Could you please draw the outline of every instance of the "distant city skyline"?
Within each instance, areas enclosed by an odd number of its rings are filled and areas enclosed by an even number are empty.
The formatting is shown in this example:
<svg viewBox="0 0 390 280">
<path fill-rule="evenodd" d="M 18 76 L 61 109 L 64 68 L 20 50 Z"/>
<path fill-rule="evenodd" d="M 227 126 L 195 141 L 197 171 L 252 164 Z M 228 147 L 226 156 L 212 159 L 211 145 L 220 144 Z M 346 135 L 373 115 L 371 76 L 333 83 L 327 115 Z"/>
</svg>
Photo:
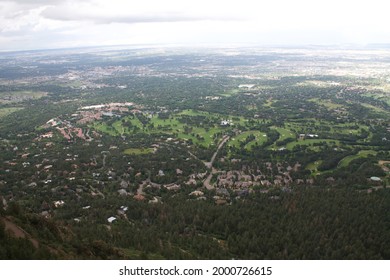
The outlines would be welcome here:
<svg viewBox="0 0 390 280">
<path fill-rule="evenodd" d="M 362 45 L 371 44 L 390 44 L 390 18 L 387 14 L 389 4 L 382 0 L 345 1 L 339 0 L 318 1 L 300 0 L 290 1 L 284 0 L 262 1 L 249 0 L 233 1 L 209 0 L 186 1 L 168 0 L 163 1 L 153 0 L 132 1 L 122 0 L 105 1 L 101 0 L 0 0 L 0 51 L 26 50 L 115 45 L 147 45 L 151 44 L 195 46 L 210 45 L 325 45 L 352 44 Z"/>
</svg>

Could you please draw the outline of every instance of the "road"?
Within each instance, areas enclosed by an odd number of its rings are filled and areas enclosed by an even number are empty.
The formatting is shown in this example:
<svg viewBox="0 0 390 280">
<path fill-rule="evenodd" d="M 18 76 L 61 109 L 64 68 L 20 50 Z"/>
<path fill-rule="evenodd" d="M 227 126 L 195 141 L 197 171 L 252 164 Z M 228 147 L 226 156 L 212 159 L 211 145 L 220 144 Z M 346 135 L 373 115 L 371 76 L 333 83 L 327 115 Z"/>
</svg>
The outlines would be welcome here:
<svg viewBox="0 0 390 280">
<path fill-rule="evenodd" d="M 205 165 L 212 170 L 211 171 L 211 172 L 203 183 L 203 186 L 210 190 L 214 189 L 214 186 L 211 184 L 210 183 L 212 176 L 217 173 L 217 171 L 214 167 L 213 169 L 213 164 L 219 151 L 230 138 L 230 136 L 224 136 L 218 147 L 216 151 L 213 155 L 210 161 L 211 162 L 205 162 Z"/>
</svg>

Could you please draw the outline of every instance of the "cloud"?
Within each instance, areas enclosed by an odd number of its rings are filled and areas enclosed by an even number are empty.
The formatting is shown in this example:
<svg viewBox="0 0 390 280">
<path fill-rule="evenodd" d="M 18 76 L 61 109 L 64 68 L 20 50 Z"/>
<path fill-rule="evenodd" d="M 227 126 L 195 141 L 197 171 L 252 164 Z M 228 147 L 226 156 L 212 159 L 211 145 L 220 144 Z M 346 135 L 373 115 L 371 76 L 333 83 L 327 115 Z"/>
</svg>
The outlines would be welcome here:
<svg viewBox="0 0 390 280">
<path fill-rule="evenodd" d="M 243 42 L 264 44 L 317 43 L 331 44 L 341 42 L 389 42 L 390 32 L 388 28 L 390 21 L 384 0 L 355 0 L 353 4 L 337 0 L 318 1 L 306 0 L 275 0 L 269 1 L 247 0 L 233 1 L 217 0 L 59 0 L 0 0 L 0 50 L 13 46 L 21 48 L 57 47 L 92 44 L 173 43 L 195 43 L 199 42 L 238 43 Z"/>
<path fill-rule="evenodd" d="M 195 4 L 190 2 L 167 0 L 162 4 L 154 0 L 147 0 L 134 2 L 118 0 L 112 1 L 93 1 L 75 2 L 69 1 L 63 4 L 48 7 L 42 12 L 42 16 L 49 19 L 65 21 L 88 21 L 100 24 L 121 23 L 142 23 L 196 21 L 209 20 L 240 20 L 243 18 L 234 13 L 226 13 L 226 9 L 218 11 L 209 9 L 204 0 L 200 0 Z"/>
<path fill-rule="evenodd" d="M 58 3 L 63 3 L 69 1 L 67 0 L 0 0 L 0 3 L 12 3 L 20 5 L 38 6 L 43 5 L 50 5 Z"/>
</svg>

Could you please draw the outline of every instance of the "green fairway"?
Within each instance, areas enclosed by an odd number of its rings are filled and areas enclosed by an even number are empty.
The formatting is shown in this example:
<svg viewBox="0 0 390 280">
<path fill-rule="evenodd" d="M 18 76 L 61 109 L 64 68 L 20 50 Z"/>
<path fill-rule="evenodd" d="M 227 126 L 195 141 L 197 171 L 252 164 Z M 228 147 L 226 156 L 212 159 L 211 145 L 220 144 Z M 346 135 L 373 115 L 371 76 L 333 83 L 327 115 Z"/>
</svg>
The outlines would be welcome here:
<svg viewBox="0 0 390 280">
<path fill-rule="evenodd" d="M 176 114 L 172 114 L 168 119 L 162 119 L 156 114 L 148 118 L 148 123 L 144 126 L 139 118 L 141 116 L 128 116 L 116 121 L 110 125 L 104 122 L 96 122 L 92 127 L 101 132 L 106 133 L 112 136 L 127 135 L 135 134 L 141 132 L 148 134 L 161 134 L 161 133 L 170 135 L 174 138 L 185 140 L 191 140 L 192 143 L 207 147 L 213 145 L 220 139 L 222 132 L 226 131 L 232 126 L 221 126 L 219 122 L 225 119 L 231 119 L 228 117 L 223 117 L 217 114 L 193 110 L 185 110 Z M 211 124 L 196 123 L 192 124 L 187 124 L 180 121 L 182 116 L 196 117 L 201 116 L 205 118 L 205 120 L 212 120 Z M 235 118 L 238 124 L 243 124 L 247 121 L 243 118 Z"/>
<path fill-rule="evenodd" d="M 189 109 L 188 110 L 184 110 L 176 115 L 178 115 L 178 116 L 182 115 L 195 116 L 217 116 L 219 115 L 207 112 L 197 110 Z"/>
<path fill-rule="evenodd" d="M 338 146 L 340 145 L 340 141 L 336 140 L 326 139 L 306 139 L 302 140 L 299 140 L 288 143 L 286 146 L 287 149 L 290 150 L 294 149 L 297 145 L 302 145 L 313 146 L 313 144 L 324 143 L 327 145 L 331 145 L 334 144 Z"/>
<path fill-rule="evenodd" d="M 362 129 L 367 130 L 369 129 L 368 126 L 360 124 L 358 125 L 356 125 L 352 123 L 344 123 L 346 124 L 330 125 L 330 131 L 331 133 L 335 133 L 347 135 L 359 135 L 361 134 L 360 130 Z"/>
<path fill-rule="evenodd" d="M 370 155 L 376 155 L 377 153 L 376 151 L 370 150 L 361 150 L 355 155 L 351 155 L 344 158 L 339 162 L 338 167 L 347 167 L 350 163 L 352 161 L 359 158 L 365 158 L 369 156 Z"/>
<path fill-rule="evenodd" d="M 296 135 L 294 133 L 287 129 L 278 127 L 271 127 L 274 129 L 279 132 L 280 136 L 278 140 L 279 141 L 280 141 L 284 140 L 288 138 L 296 138 Z"/>
<path fill-rule="evenodd" d="M 260 145 L 266 141 L 267 140 L 267 136 L 263 132 L 257 131 L 247 131 L 238 135 L 231 139 L 228 143 L 228 147 L 240 147 L 240 143 L 244 143 L 247 138 L 251 135 L 253 135 L 256 139 L 252 140 L 245 144 L 244 148 L 248 150 L 249 150 L 255 145 Z"/>
</svg>

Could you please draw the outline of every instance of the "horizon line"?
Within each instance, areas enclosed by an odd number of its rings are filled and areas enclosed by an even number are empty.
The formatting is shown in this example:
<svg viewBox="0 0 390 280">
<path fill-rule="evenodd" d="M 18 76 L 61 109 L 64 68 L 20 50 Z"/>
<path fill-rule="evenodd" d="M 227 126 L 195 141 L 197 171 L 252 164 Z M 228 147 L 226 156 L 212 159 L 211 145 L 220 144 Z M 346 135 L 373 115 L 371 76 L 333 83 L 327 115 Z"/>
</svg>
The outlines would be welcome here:
<svg viewBox="0 0 390 280">
<path fill-rule="evenodd" d="M 165 49 L 173 48 L 192 49 L 213 48 L 249 48 L 253 47 L 258 48 L 284 48 L 288 49 L 293 48 L 297 49 L 312 48 L 349 49 L 390 49 L 390 43 L 368 43 L 364 44 L 354 43 L 314 44 L 269 44 L 247 43 L 209 43 L 187 44 L 182 43 L 162 44 L 156 44 L 151 43 L 147 44 L 125 44 L 103 45 L 75 46 L 63 47 L 30 49 L 10 50 L 0 50 L 0 54 L 5 54 L 29 52 L 59 51 L 71 50 L 92 49 L 106 48 L 107 49 L 111 48 L 136 49 L 148 49 L 167 48 Z"/>
</svg>

